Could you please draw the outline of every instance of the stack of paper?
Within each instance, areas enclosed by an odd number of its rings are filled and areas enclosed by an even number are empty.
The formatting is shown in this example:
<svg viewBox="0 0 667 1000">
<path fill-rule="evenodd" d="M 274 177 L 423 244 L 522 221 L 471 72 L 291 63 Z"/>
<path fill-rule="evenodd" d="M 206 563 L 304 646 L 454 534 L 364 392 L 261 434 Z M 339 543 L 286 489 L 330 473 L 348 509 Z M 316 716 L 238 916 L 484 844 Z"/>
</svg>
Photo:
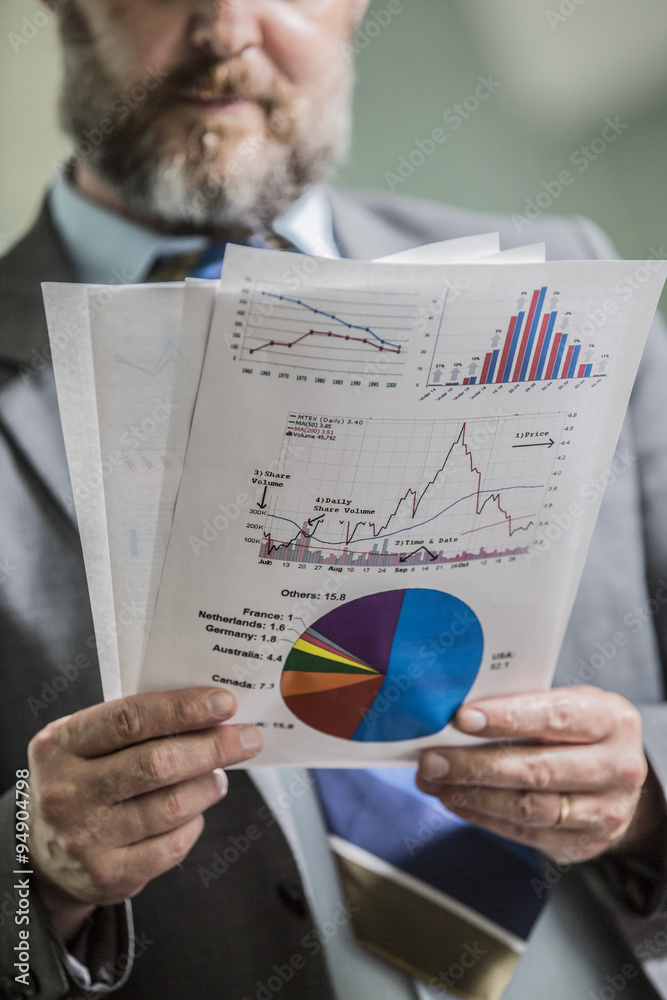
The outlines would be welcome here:
<svg viewBox="0 0 667 1000">
<path fill-rule="evenodd" d="M 68 458 L 90 589 L 105 696 L 214 683 L 233 690 L 240 706 L 235 720 L 261 726 L 265 748 L 252 764 L 296 763 L 351 766 L 414 761 L 424 746 L 467 741 L 447 725 L 463 699 L 549 686 L 598 510 L 601 493 L 584 489 L 609 467 L 645 339 L 667 272 L 667 265 L 655 265 L 640 291 L 627 295 L 627 261 L 544 262 L 543 246 L 501 254 L 494 234 L 422 248 L 376 262 L 323 259 L 229 246 L 221 281 L 120 287 L 46 284 L 44 290 Z"/>
</svg>

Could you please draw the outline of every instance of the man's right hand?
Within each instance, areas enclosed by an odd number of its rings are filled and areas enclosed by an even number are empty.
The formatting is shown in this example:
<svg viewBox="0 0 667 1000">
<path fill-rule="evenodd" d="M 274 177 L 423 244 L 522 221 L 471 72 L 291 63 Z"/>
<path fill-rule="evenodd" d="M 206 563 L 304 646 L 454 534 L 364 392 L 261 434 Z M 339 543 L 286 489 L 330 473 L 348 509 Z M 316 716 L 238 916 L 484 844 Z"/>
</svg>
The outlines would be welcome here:
<svg viewBox="0 0 667 1000">
<path fill-rule="evenodd" d="M 57 932 L 68 941 L 95 906 L 115 904 L 137 894 L 150 880 L 182 862 L 204 829 L 203 812 L 226 794 L 227 780 L 221 768 L 253 758 L 261 747 L 261 734 L 252 726 L 220 725 L 236 712 L 235 696 L 219 689 L 190 688 L 178 691 L 136 695 L 100 704 L 49 724 L 34 737 L 29 746 L 31 800 L 30 853 L 39 893 Z"/>
</svg>

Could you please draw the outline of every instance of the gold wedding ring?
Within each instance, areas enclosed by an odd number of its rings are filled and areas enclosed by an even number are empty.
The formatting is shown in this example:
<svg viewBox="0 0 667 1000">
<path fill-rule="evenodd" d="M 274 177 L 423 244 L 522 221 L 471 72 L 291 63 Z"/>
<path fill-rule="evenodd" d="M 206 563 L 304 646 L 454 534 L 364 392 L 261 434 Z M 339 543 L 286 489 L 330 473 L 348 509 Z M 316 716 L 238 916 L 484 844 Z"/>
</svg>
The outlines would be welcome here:
<svg viewBox="0 0 667 1000">
<path fill-rule="evenodd" d="M 566 823 L 570 813 L 570 801 L 569 796 L 565 793 L 560 793 L 560 805 L 559 814 L 556 821 L 553 826 L 554 830 L 561 828 Z"/>
</svg>

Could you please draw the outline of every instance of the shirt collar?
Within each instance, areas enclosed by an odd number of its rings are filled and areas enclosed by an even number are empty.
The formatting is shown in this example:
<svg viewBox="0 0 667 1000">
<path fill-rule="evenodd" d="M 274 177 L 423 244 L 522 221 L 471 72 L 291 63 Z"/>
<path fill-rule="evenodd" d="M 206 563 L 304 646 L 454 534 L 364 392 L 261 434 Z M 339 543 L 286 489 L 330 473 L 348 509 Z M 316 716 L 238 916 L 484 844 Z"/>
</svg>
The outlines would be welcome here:
<svg viewBox="0 0 667 1000">
<path fill-rule="evenodd" d="M 167 237 L 100 206 L 75 190 L 63 174 L 55 183 L 49 195 L 49 205 L 54 222 L 74 267 L 78 281 L 89 284 L 130 284 L 143 281 L 158 257 L 171 254 L 180 254 L 204 249 L 208 241 L 202 236 L 185 236 Z M 318 256 L 339 257 L 334 238 L 331 206 L 322 188 L 311 188 L 273 225 L 274 231 L 289 241 L 301 252 Z"/>
<path fill-rule="evenodd" d="M 276 233 L 289 241 L 303 253 L 321 257 L 339 257 L 333 230 L 333 218 L 331 205 L 323 189 L 319 187 L 313 187 L 307 191 L 287 212 L 275 221 L 272 228 Z"/>
</svg>

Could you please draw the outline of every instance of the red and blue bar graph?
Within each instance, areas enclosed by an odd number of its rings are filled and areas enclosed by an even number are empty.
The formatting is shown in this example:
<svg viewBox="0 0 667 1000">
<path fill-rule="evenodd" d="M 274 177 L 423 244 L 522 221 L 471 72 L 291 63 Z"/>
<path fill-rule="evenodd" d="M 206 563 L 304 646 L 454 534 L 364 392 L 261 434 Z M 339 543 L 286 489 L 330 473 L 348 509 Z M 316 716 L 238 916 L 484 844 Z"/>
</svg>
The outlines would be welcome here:
<svg viewBox="0 0 667 1000">
<path fill-rule="evenodd" d="M 502 348 L 486 352 L 479 381 L 474 377 L 465 378 L 462 382 L 450 382 L 446 385 L 464 385 L 510 383 L 556 380 L 561 379 L 603 377 L 603 373 L 593 374 L 593 365 L 589 363 L 578 363 L 581 350 L 581 344 L 568 344 L 568 337 L 566 333 L 556 331 L 557 310 L 544 311 L 544 304 L 547 293 L 547 285 L 533 291 L 528 311 L 522 310 L 511 318 Z"/>
</svg>

